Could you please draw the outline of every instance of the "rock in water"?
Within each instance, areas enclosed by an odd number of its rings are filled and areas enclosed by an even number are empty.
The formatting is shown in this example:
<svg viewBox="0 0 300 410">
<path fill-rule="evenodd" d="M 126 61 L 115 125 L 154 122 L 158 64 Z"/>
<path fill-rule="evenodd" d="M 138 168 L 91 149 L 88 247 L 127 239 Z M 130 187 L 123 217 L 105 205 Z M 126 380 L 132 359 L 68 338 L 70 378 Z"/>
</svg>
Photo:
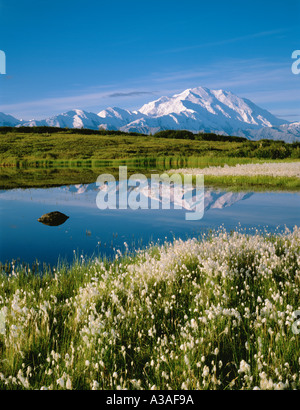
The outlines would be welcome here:
<svg viewBox="0 0 300 410">
<path fill-rule="evenodd" d="M 61 225 L 66 222 L 66 221 L 69 217 L 62 213 L 57 211 L 49 213 L 48 213 L 41 216 L 38 220 L 40 222 L 44 224 L 44 225 L 53 226 L 57 226 Z"/>
</svg>

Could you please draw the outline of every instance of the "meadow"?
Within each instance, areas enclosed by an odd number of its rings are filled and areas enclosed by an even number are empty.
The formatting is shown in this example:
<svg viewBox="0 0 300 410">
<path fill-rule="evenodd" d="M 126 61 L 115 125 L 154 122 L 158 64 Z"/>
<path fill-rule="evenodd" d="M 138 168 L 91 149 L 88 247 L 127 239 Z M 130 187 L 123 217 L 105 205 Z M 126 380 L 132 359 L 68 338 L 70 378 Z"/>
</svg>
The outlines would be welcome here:
<svg viewBox="0 0 300 410">
<path fill-rule="evenodd" d="M 227 158 L 252 158 L 260 160 L 300 159 L 300 143 L 289 144 L 279 141 L 261 140 L 256 142 L 237 137 L 226 137 L 213 134 L 199 134 L 195 135 L 186 131 L 178 132 L 167 131 L 153 135 L 131 134 L 104 131 L 78 130 L 71 130 L 61 129 L 51 132 L 51 128 L 43 127 L 24 132 L 20 129 L 5 130 L 5 126 L 0 132 L 1 143 L 0 152 L 0 165 L 57 165 L 83 163 L 95 165 L 103 164 L 103 161 L 122 160 L 137 160 L 145 158 L 149 160 L 167 157 L 205 157 L 216 158 L 220 157 Z"/>
<path fill-rule="evenodd" d="M 129 135 L 76 134 L 64 132 L 56 133 L 35 133 L 34 131 L 30 133 L 14 132 L 10 132 L 1 135 L 0 165 L 17 165 L 25 164 L 29 165 L 40 164 L 48 165 L 73 164 L 80 162 L 92 161 L 93 166 L 97 165 L 97 161 L 138 159 L 146 157 L 149 159 L 154 158 L 176 156 L 205 156 L 205 153 L 213 151 L 219 154 L 225 153 L 234 147 L 238 147 L 240 143 L 231 143 L 187 140 L 183 139 L 175 139 L 163 138 L 139 135 Z"/>
<path fill-rule="evenodd" d="M 0 389 L 85 390 L 111 389 L 152 390 L 158 389 L 243 390 L 291 390 L 300 388 L 299 324 L 300 244 L 300 229 L 296 228 L 291 232 L 274 235 L 256 231 L 249 235 L 242 231 L 229 233 L 222 229 L 199 240 L 176 241 L 119 256 L 114 261 L 100 260 L 86 260 L 80 255 L 70 269 L 62 265 L 51 271 L 41 267 L 40 272 L 32 272 L 28 267 L 14 266 L 0 276 Z"/>
</svg>

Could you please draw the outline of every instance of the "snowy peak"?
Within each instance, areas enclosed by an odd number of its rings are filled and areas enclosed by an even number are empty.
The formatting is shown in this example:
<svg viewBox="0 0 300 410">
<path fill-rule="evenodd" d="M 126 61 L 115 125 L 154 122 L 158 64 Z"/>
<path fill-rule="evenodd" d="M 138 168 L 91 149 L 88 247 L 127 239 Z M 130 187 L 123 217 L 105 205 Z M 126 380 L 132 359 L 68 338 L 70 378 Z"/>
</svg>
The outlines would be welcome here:
<svg viewBox="0 0 300 410">
<path fill-rule="evenodd" d="M 118 130 L 123 127 L 132 122 L 142 117 L 141 113 L 133 112 L 116 107 L 110 107 L 98 113 L 99 126 L 101 129 L 114 130 Z"/>
<path fill-rule="evenodd" d="M 288 121 L 280 120 L 267 111 L 260 108 L 248 100 L 238 97 L 232 93 L 222 90 L 212 90 L 203 87 L 199 87 L 186 90 L 179 94 L 175 94 L 172 98 L 164 97 L 144 105 L 139 111 L 142 113 L 155 118 L 172 114 L 181 115 L 192 118 L 205 125 L 214 126 L 214 129 L 219 126 L 220 132 L 224 127 L 224 122 L 229 123 L 231 120 L 236 129 L 239 124 L 243 129 L 246 125 L 252 128 L 257 128 L 265 126 L 280 125 Z"/>
<path fill-rule="evenodd" d="M 117 107 L 111 108 L 113 107 L 109 107 L 105 110 L 103 110 L 97 114 L 99 117 L 104 118 L 118 118 L 120 119 L 131 118 L 132 114 L 130 111 L 126 110 Z"/>
<path fill-rule="evenodd" d="M 146 104 L 139 110 L 138 111 L 142 114 L 149 116 L 156 116 L 161 115 L 158 113 L 159 107 L 162 105 L 160 104 L 168 103 L 171 99 L 165 96 L 160 98 L 159 99 L 152 102 Z"/>
</svg>

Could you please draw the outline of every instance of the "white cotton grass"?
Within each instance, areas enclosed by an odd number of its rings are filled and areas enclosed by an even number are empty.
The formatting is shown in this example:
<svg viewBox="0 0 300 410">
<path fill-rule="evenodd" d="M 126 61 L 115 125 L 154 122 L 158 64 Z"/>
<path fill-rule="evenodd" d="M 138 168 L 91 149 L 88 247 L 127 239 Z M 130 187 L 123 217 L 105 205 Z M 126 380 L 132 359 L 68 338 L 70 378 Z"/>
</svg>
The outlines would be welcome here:
<svg viewBox="0 0 300 410">
<path fill-rule="evenodd" d="M 300 228 L 291 231 L 275 235 L 256 233 L 249 235 L 242 232 L 228 233 L 222 229 L 203 240 L 191 239 L 184 241 L 180 240 L 139 251 L 135 255 L 122 257 L 112 263 L 99 261 L 79 263 L 70 269 L 63 266 L 56 269 L 55 273 L 45 272 L 43 276 L 35 276 L 25 268 L 15 266 L 12 273 L 3 273 L 0 277 L 0 309 L 2 320 L 0 338 L 0 389 L 40 389 L 44 390 L 65 389 L 115 390 L 134 389 L 267 389 L 300 389 L 300 336 L 292 330 L 296 319 L 295 312 L 300 311 Z"/>
<path fill-rule="evenodd" d="M 293 177 L 300 178 L 300 162 L 286 162 L 282 163 L 279 162 L 275 163 L 268 163 L 246 164 L 238 164 L 235 166 L 212 166 L 202 169 L 198 168 L 180 169 L 172 170 L 167 171 L 171 174 L 175 173 L 196 175 L 199 174 L 215 176 L 245 176 L 249 177 L 254 176 L 286 177 Z"/>
</svg>

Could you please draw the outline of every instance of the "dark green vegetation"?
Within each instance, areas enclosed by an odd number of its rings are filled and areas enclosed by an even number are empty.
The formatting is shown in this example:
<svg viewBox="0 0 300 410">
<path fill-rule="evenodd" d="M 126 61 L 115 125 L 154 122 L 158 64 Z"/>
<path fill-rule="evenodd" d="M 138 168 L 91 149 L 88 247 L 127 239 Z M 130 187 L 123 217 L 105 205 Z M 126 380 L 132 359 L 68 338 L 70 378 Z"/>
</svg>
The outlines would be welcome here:
<svg viewBox="0 0 300 410">
<path fill-rule="evenodd" d="M 153 135 L 158 138 L 186 139 L 200 141 L 218 141 L 229 142 L 227 141 L 234 142 L 245 142 L 248 140 L 242 137 L 230 136 L 219 135 L 212 133 L 201 133 L 195 134 L 189 131 L 185 130 L 166 130 L 158 132 Z"/>
<path fill-rule="evenodd" d="M 143 135 L 145 134 L 136 133 L 132 132 L 128 133 L 120 131 L 98 130 L 87 129 L 83 128 L 82 129 L 66 128 L 62 129 L 61 127 L 50 127 L 46 126 L 28 127 L 9 127 L 3 126 L 5 127 L 0 127 L 0 134 L 15 133 L 27 133 L 31 134 L 32 132 L 40 134 L 49 133 L 53 134 L 56 133 L 62 133 L 62 132 L 70 134 L 93 135 L 127 135 L 136 136 Z"/>
</svg>

